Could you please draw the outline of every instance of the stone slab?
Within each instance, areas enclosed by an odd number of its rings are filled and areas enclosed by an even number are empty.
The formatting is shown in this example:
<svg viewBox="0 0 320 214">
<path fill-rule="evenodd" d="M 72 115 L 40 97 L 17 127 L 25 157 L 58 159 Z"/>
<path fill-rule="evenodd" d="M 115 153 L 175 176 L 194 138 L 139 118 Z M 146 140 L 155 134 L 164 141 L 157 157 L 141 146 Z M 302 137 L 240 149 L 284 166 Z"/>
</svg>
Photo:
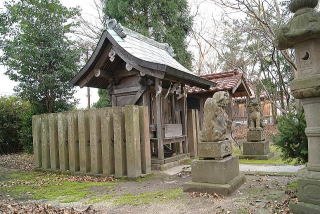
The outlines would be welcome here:
<svg viewBox="0 0 320 214">
<path fill-rule="evenodd" d="M 252 142 L 262 141 L 265 140 L 265 135 L 263 130 L 249 130 L 247 133 L 247 141 Z"/>
<path fill-rule="evenodd" d="M 198 145 L 198 154 L 199 158 L 222 158 L 232 154 L 232 148 L 231 141 L 229 140 L 223 140 L 225 141 L 209 142 L 200 142 Z"/>
<path fill-rule="evenodd" d="M 221 160 L 194 160 L 192 163 L 191 169 L 192 181 L 198 183 L 224 184 L 226 184 L 237 176 L 239 175 L 239 162 L 238 157 L 232 156 L 227 157 Z"/>
<path fill-rule="evenodd" d="M 231 194 L 243 184 L 246 180 L 244 175 L 240 174 L 239 175 L 232 179 L 232 180 L 225 184 L 219 184 L 205 183 L 193 182 L 193 181 L 185 183 L 183 186 L 183 191 L 186 192 L 192 192 L 211 193 L 215 193 L 223 195 L 229 195 Z"/>
<path fill-rule="evenodd" d="M 262 160 L 268 160 L 274 156 L 274 153 L 270 153 L 272 152 L 269 153 L 265 155 L 241 155 L 240 154 L 239 159 L 247 159 Z"/>
<path fill-rule="evenodd" d="M 301 202 L 297 202 L 299 203 L 290 203 L 289 206 L 290 207 L 290 211 L 296 214 L 319 214 L 320 212 L 320 206 L 312 204 Z"/>
<path fill-rule="evenodd" d="M 244 156 L 251 155 L 267 155 L 271 152 L 270 151 L 269 141 L 265 140 L 264 141 L 256 142 L 244 142 L 243 145 L 243 154 Z"/>
<path fill-rule="evenodd" d="M 303 178 L 300 178 L 298 181 L 298 192 L 297 197 L 298 195 L 299 202 L 303 202 L 313 204 L 320 206 L 320 180 Z"/>
</svg>

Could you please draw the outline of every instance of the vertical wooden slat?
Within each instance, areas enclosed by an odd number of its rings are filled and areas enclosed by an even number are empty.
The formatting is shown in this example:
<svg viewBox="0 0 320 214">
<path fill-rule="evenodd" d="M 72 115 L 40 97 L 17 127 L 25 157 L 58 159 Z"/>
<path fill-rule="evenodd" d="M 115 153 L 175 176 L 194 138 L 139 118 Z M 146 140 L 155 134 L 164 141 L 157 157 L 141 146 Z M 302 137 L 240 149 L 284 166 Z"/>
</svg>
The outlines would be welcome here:
<svg viewBox="0 0 320 214">
<path fill-rule="evenodd" d="M 42 167 L 42 154 L 41 135 L 41 116 L 37 115 L 36 115 L 32 117 L 32 126 L 33 140 L 33 144 L 34 156 L 35 166 L 38 168 Z"/>
<path fill-rule="evenodd" d="M 80 170 L 79 162 L 79 148 L 78 129 L 78 123 L 77 112 L 70 112 L 67 114 L 68 126 L 68 141 L 69 161 L 69 167 L 70 171 L 75 172 Z"/>
<path fill-rule="evenodd" d="M 188 122 L 187 126 L 188 130 L 188 144 L 190 156 L 195 157 L 197 156 L 197 133 L 196 120 L 195 109 L 189 109 L 188 112 Z"/>
<path fill-rule="evenodd" d="M 102 150 L 102 166 L 103 174 L 108 175 L 114 174 L 115 170 L 114 164 L 114 145 L 113 140 L 114 136 L 112 110 L 109 108 L 105 108 L 101 110 L 101 130 Z"/>
<path fill-rule="evenodd" d="M 125 123 L 122 108 L 115 108 L 113 111 L 113 116 L 114 136 L 114 148 L 115 168 L 115 177 L 121 177 L 127 174 L 126 159 L 126 155 L 125 134 Z"/>
<path fill-rule="evenodd" d="M 58 113 L 58 132 L 59 150 L 59 159 L 60 169 L 61 171 L 65 171 L 69 169 L 68 142 L 68 134 L 67 123 L 66 114 L 64 113 Z"/>
<path fill-rule="evenodd" d="M 42 168 L 45 169 L 50 169 L 50 151 L 49 138 L 48 121 L 48 115 L 42 115 L 41 124 L 42 136 L 41 134 L 42 154 Z"/>
<path fill-rule="evenodd" d="M 196 139 L 196 143 L 197 147 L 196 152 L 196 158 L 198 155 L 198 146 L 200 142 L 200 121 L 199 114 L 199 110 L 195 110 L 195 114 L 196 128 L 196 134 L 197 132 Z"/>
<path fill-rule="evenodd" d="M 140 176 L 142 172 L 141 171 L 141 158 L 140 137 L 139 116 L 139 106 L 129 105 L 125 107 L 124 106 L 125 116 L 125 124 L 126 142 L 126 146 L 127 168 L 127 174 L 129 178 L 136 178 Z"/>
<path fill-rule="evenodd" d="M 147 174 L 151 173 L 151 156 L 149 128 L 149 118 L 148 109 L 150 109 L 146 106 L 141 106 L 143 107 L 139 107 L 139 114 L 140 120 L 139 118 L 140 136 L 141 156 L 141 163 L 142 173 Z"/>
<path fill-rule="evenodd" d="M 187 125 L 187 103 L 186 96 L 184 96 L 183 98 L 183 102 L 182 119 L 182 131 L 183 129 L 182 133 L 183 135 L 188 136 Z M 188 149 L 188 141 L 186 140 L 183 144 L 183 153 L 187 153 L 189 152 Z M 185 85 L 182 85 L 184 95 L 185 93 L 186 95 L 186 90 Z"/>
<path fill-rule="evenodd" d="M 163 132 L 161 114 L 162 111 L 161 106 L 161 99 L 162 95 L 161 94 L 157 94 L 156 97 L 156 118 L 157 130 L 157 134 L 158 148 L 157 146 L 158 152 L 158 160 L 162 163 L 164 163 L 164 157 L 163 138 Z M 155 78 L 155 86 L 156 90 L 160 90 L 161 86 L 160 80 L 157 78 Z"/>
<path fill-rule="evenodd" d="M 57 114 L 51 114 L 47 116 L 49 117 L 49 132 L 50 150 L 50 155 L 51 165 L 51 169 L 55 169 L 53 170 L 59 169 L 59 154 L 58 137 L 57 118 Z"/>
<path fill-rule="evenodd" d="M 95 174 L 99 174 L 102 173 L 102 160 L 101 133 L 101 123 L 100 119 L 99 112 L 98 110 L 91 110 L 90 113 L 90 141 L 91 161 L 91 172 Z"/>
<path fill-rule="evenodd" d="M 90 150 L 90 137 L 89 118 L 89 111 L 79 111 L 78 113 L 78 117 L 79 147 L 80 169 L 81 173 L 86 173 L 90 172 L 91 165 Z"/>
</svg>

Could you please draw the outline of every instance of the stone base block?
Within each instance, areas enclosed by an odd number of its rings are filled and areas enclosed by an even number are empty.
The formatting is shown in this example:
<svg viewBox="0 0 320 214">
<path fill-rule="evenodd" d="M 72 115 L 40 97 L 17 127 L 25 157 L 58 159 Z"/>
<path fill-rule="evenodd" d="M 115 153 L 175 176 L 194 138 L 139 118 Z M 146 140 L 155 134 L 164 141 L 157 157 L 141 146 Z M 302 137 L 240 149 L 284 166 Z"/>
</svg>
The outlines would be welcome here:
<svg viewBox="0 0 320 214">
<path fill-rule="evenodd" d="M 298 175 L 298 194 L 297 194 L 299 202 L 309 203 L 315 205 L 320 206 L 320 172 L 313 171 L 309 171 L 307 167 L 303 169 L 299 170 Z"/>
<path fill-rule="evenodd" d="M 244 156 L 251 155 L 256 155 L 254 156 L 261 155 L 268 155 L 270 152 L 269 141 L 265 140 L 264 141 L 254 142 L 244 142 L 243 145 L 243 154 Z"/>
<path fill-rule="evenodd" d="M 229 195 L 232 193 L 242 185 L 245 181 L 246 180 L 244 175 L 240 174 L 239 175 L 232 179 L 232 180 L 225 184 L 202 183 L 192 181 L 184 184 L 183 187 L 183 191 L 186 192 L 192 192 L 211 193 L 215 193 L 223 195 Z"/>
<path fill-rule="evenodd" d="M 247 133 L 247 141 L 252 142 L 261 141 L 265 140 L 265 138 L 264 131 L 262 130 L 257 129 L 259 130 L 249 130 Z"/>
<path fill-rule="evenodd" d="M 232 154 L 232 148 L 231 141 L 229 140 L 223 140 L 225 141 L 211 142 L 200 142 L 198 145 L 198 154 L 199 158 L 222 158 Z"/>
<path fill-rule="evenodd" d="M 320 172 L 316 171 L 308 170 L 308 168 L 304 168 L 300 170 L 299 170 L 297 174 L 298 176 L 298 195 L 297 193 L 299 203 L 291 203 L 290 205 L 290 209 L 293 213 L 298 214 L 316 214 L 320 213 Z"/>
<path fill-rule="evenodd" d="M 192 181 L 198 183 L 224 184 L 226 184 L 237 176 L 239 175 L 239 162 L 238 157 L 233 156 L 229 156 L 221 160 L 195 160 L 192 162 L 191 169 Z"/>
<path fill-rule="evenodd" d="M 268 153 L 267 155 L 242 155 L 238 157 L 241 159 L 246 159 L 261 160 L 268 160 L 274 156 L 274 153 L 270 153 L 272 152 Z"/>
<path fill-rule="evenodd" d="M 290 206 L 290 211 L 294 213 L 295 214 L 319 214 L 320 212 L 320 206 L 312 204 L 301 202 L 297 202 L 299 203 L 290 203 L 289 208 Z"/>
</svg>

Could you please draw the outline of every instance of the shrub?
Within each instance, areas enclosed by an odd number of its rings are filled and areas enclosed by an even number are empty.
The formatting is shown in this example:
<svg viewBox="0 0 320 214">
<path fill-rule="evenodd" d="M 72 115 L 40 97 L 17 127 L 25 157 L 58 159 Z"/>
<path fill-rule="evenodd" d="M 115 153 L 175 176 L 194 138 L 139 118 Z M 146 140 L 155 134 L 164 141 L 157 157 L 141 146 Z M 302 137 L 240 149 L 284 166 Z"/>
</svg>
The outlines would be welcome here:
<svg viewBox="0 0 320 214">
<path fill-rule="evenodd" d="M 99 89 L 98 91 L 99 99 L 96 103 L 94 103 L 92 107 L 94 108 L 98 108 L 111 107 L 111 104 L 109 98 L 109 92 L 107 90 L 103 89 Z"/>
<path fill-rule="evenodd" d="M 28 131 L 24 131 L 25 134 L 22 134 L 22 128 L 27 125 L 23 121 L 27 118 L 31 111 L 30 104 L 16 97 L 0 97 L 0 154 L 17 152 L 21 151 L 24 147 L 23 142 L 26 142 L 26 139 L 22 139 L 22 137 L 26 136 L 27 132 Z M 28 127 L 31 131 L 31 126 L 29 123 Z M 30 132 L 28 135 L 32 135 Z M 32 136 L 31 141 L 32 143 Z"/>
<path fill-rule="evenodd" d="M 305 118 L 303 112 L 296 112 L 294 113 L 290 113 L 284 116 L 279 117 L 278 122 L 278 126 L 279 134 L 274 138 L 274 142 L 276 146 L 280 148 L 283 154 L 283 158 L 286 160 L 291 161 L 294 159 L 299 163 L 306 163 L 308 160 L 308 143 L 307 138 L 305 133 L 306 123 Z"/>
</svg>

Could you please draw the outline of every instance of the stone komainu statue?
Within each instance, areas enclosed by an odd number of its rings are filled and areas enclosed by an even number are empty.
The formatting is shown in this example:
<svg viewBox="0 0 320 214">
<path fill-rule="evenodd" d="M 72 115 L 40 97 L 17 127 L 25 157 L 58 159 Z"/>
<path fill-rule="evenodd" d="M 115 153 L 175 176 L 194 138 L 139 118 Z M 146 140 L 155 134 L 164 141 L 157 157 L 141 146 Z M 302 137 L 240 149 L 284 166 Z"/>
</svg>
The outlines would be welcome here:
<svg viewBox="0 0 320 214">
<path fill-rule="evenodd" d="M 262 119 L 261 111 L 260 110 L 260 106 L 258 101 L 255 97 L 254 99 L 251 99 L 248 104 L 248 122 L 249 130 L 262 130 L 263 126 Z"/>
<path fill-rule="evenodd" d="M 214 94 L 212 98 L 208 98 L 205 103 L 204 108 L 204 118 L 203 129 L 201 133 L 201 141 L 204 142 L 213 142 L 225 140 L 227 139 L 226 135 L 228 130 L 231 126 L 231 122 L 228 118 L 228 116 L 226 112 L 226 108 L 229 102 L 229 96 L 228 92 L 225 92 L 221 91 L 223 92 L 218 92 Z"/>
</svg>

